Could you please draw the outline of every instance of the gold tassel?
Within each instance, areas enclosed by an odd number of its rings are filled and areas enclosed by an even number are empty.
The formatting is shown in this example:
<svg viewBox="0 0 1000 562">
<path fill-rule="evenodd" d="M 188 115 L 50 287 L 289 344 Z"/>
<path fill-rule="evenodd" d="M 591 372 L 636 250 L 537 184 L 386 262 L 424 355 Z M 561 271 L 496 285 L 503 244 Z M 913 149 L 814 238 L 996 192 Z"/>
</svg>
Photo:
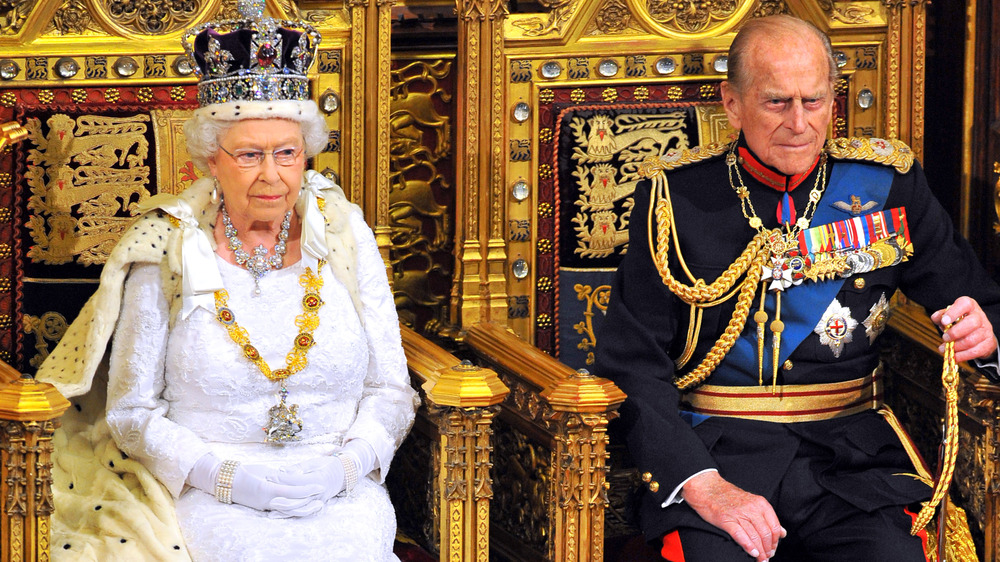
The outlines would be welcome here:
<svg viewBox="0 0 1000 562">
<path fill-rule="evenodd" d="M 778 364 L 780 353 L 781 334 L 784 328 L 784 323 L 780 320 L 781 312 L 781 291 L 776 292 L 776 307 L 775 320 L 769 325 L 773 334 L 772 339 L 772 393 L 776 395 L 777 389 L 777 384 Z"/>
<path fill-rule="evenodd" d="M 954 342 L 946 342 L 945 347 L 942 380 L 946 397 L 946 425 L 944 433 L 944 450 L 941 460 L 942 465 L 939 478 L 935 486 L 931 500 L 924 504 L 913 523 L 911 529 L 911 535 L 915 535 L 926 526 L 933 516 L 936 508 L 939 503 L 946 495 L 954 473 L 958 447 L 958 395 L 957 391 L 958 381 L 958 367 L 955 359 Z"/>
<path fill-rule="evenodd" d="M 766 281 L 761 288 L 761 294 L 760 307 L 753 317 L 757 325 L 758 368 L 759 374 L 759 385 L 763 386 L 763 359 L 765 340 L 765 328 L 768 318 L 765 308 L 766 291 Z"/>
</svg>

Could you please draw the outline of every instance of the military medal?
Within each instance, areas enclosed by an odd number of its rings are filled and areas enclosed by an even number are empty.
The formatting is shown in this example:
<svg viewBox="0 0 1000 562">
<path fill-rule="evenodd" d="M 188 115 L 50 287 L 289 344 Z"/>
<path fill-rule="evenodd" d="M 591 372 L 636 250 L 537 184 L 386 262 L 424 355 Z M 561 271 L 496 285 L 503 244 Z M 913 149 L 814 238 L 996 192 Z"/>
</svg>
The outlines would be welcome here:
<svg viewBox="0 0 1000 562">
<path fill-rule="evenodd" d="M 870 310 L 870 315 L 862 322 L 866 329 L 866 335 L 868 336 L 870 345 L 873 345 L 875 340 L 882 332 L 887 324 L 890 309 L 888 301 L 884 292 L 883 292 L 878 302 L 873 305 Z"/>
<path fill-rule="evenodd" d="M 814 333 L 819 336 L 821 344 L 829 346 L 835 358 L 839 358 L 843 350 L 845 344 L 852 342 L 852 333 L 859 323 L 851 316 L 849 308 L 841 305 L 838 300 L 834 298 L 814 329 Z"/>
</svg>

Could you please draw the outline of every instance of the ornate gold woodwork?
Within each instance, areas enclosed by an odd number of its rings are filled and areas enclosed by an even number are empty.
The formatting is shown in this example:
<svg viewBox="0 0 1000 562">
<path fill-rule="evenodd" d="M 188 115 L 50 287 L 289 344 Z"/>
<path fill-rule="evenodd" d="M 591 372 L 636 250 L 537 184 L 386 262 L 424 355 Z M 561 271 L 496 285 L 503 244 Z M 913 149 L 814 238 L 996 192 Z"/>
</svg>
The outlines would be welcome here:
<svg viewBox="0 0 1000 562">
<path fill-rule="evenodd" d="M 427 409 L 421 409 L 415 431 L 422 434 L 430 433 L 430 442 L 436 442 L 433 448 L 433 467 L 428 467 L 435 476 L 431 493 L 436 521 L 430 534 L 438 538 L 440 561 L 488 561 L 490 545 L 490 503 L 493 496 L 491 422 L 509 390 L 493 371 L 477 367 L 466 361 L 459 363 L 457 359 L 410 329 L 403 327 L 403 339 L 413 380 L 420 383 L 424 391 Z"/>
<path fill-rule="evenodd" d="M 66 319 L 62 314 L 50 310 L 39 317 L 28 315 L 23 317 L 24 330 L 25 334 L 34 334 L 36 342 L 34 347 L 39 352 L 28 361 L 31 366 L 37 368 L 50 353 L 50 342 L 53 347 L 64 334 L 68 326 Z"/>
<path fill-rule="evenodd" d="M 391 111 L 389 120 L 390 136 L 389 217 L 393 290 L 397 308 L 405 322 L 422 332 L 449 332 L 449 307 L 454 258 L 451 252 L 454 246 L 454 142 L 455 80 L 453 56 L 411 58 L 401 55 L 395 59 L 390 91 Z"/>
<path fill-rule="evenodd" d="M 0 460 L 0 561 L 31 561 L 50 560 L 49 520 L 53 512 L 51 464 L 52 436 L 58 425 L 57 419 L 71 405 L 50 384 L 37 383 L 31 378 L 17 378 L 19 374 L 5 363 L 0 363 Z"/>
<path fill-rule="evenodd" d="M 626 396 L 610 381 L 568 368 L 499 325 L 485 323 L 471 326 L 465 340 L 483 362 L 495 368 L 512 390 L 499 415 L 505 428 L 498 442 L 505 444 L 502 456 L 503 497 L 497 511 L 498 536 L 508 539 L 493 544 L 496 550 L 518 559 L 544 558 L 563 561 L 602 560 L 604 555 L 604 518 L 606 505 L 607 441 L 606 426 Z M 547 500 L 545 516 L 536 509 L 537 494 L 543 491 Z M 518 540 L 527 542 L 522 547 L 511 543 Z M 525 493 L 535 498 L 524 501 Z"/>
</svg>

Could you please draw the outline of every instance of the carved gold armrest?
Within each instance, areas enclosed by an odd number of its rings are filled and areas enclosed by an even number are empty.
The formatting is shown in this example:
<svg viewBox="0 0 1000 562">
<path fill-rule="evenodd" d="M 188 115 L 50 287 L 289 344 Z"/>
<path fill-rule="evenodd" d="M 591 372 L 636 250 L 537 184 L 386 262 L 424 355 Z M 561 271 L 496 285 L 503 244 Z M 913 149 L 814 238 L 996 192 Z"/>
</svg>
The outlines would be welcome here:
<svg viewBox="0 0 1000 562">
<path fill-rule="evenodd" d="M 52 436 L 58 425 L 58 419 L 71 404 L 51 384 L 35 382 L 31 377 L 23 377 L 7 364 L 0 361 L 0 561 L 32 561 L 49 559 L 50 517 L 53 511 L 51 464 Z"/>
<path fill-rule="evenodd" d="M 551 560 L 568 561 L 603 560 L 604 536 L 604 512 L 607 505 L 607 423 L 614 417 L 626 395 L 610 381 L 574 370 L 529 344 L 501 326 L 490 324 L 475 324 L 468 331 L 465 341 L 483 361 L 494 367 L 513 390 L 513 399 L 505 402 L 500 416 L 515 432 L 525 435 L 521 447 L 533 451 L 530 441 L 547 446 L 549 452 L 545 499 L 548 505 L 546 528 L 541 533 L 547 537 L 546 557 Z"/>
<path fill-rule="evenodd" d="M 499 407 L 509 391 L 492 370 L 479 368 L 467 361 L 461 362 L 451 354 L 407 327 L 401 326 L 404 349 L 411 374 L 425 392 L 427 416 L 436 428 L 437 439 L 433 439 L 433 507 L 431 511 L 436 522 L 432 535 L 438 538 L 440 561 L 489 561 L 490 535 L 489 517 L 492 494 L 491 423 Z"/>
</svg>

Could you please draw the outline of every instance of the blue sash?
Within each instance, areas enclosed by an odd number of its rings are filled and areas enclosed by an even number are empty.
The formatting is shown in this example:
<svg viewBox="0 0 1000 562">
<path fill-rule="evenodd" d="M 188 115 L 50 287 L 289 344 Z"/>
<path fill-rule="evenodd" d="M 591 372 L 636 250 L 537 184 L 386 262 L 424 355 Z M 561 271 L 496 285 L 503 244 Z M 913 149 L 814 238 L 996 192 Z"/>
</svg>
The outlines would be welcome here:
<svg viewBox="0 0 1000 562">
<path fill-rule="evenodd" d="M 865 210 L 869 213 L 883 210 L 895 173 L 892 167 L 849 162 L 837 162 L 833 167 L 829 183 L 812 219 L 812 225 L 821 225 L 843 220 L 852 216 L 850 212 L 837 208 L 832 202 L 849 201 L 852 194 L 865 202 L 874 201 L 876 206 Z M 781 319 L 785 326 L 781 339 L 779 364 L 783 363 L 812 331 L 843 285 L 844 278 L 818 282 L 806 281 L 783 291 Z M 750 386 L 758 385 L 758 357 L 756 324 L 752 321 L 752 311 L 746 327 L 730 351 L 708 379 L 713 385 Z M 773 372 L 771 346 L 772 333 L 768 329 L 763 361 L 764 384 L 769 382 Z M 769 293 L 765 305 L 769 318 L 774 319 L 775 296 Z M 754 304 L 754 310 L 759 304 L 759 295 Z"/>
</svg>

